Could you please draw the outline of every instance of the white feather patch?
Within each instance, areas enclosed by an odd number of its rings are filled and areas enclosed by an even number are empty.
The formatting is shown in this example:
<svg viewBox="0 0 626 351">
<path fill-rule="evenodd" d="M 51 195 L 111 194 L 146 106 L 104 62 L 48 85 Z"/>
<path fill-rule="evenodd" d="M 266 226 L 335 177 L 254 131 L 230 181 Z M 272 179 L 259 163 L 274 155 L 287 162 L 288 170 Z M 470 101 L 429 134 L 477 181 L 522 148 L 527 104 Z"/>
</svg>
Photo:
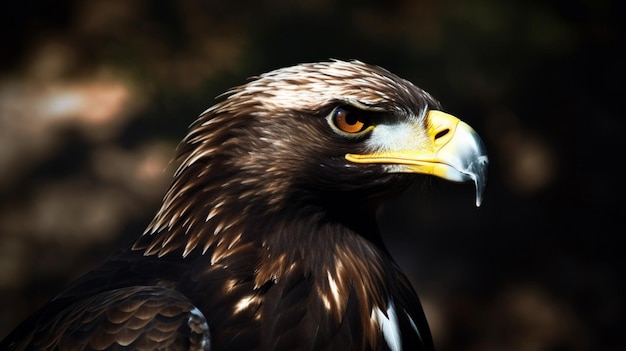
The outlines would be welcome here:
<svg viewBox="0 0 626 351">
<path fill-rule="evenodd" d="M 395 309 L 392 301 L 390 301 L 385 315 L 385 313 L 377 307 L 373 307 L 371 314 L 371 321 L 377 324 L 382 333 L 387 344 L 392 351 L 398 351 L 402 350 L 400 330 Z"/>
</svg>

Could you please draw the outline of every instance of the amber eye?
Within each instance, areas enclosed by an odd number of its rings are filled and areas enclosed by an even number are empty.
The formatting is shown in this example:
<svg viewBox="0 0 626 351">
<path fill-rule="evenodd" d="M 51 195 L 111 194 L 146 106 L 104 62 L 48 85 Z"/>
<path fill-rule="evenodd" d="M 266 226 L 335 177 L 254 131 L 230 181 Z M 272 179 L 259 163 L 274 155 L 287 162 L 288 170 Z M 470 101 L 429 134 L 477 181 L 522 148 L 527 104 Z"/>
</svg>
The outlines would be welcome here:
<svg viewBox="0 0 626 351">
<path fill-rule="evenodd" d="M 364 112 L 359 110 L 354 110 L 342 107 L 337 107 L 332 113 L 332 122 L 336 128 L 345 133 L 352 134 L 362 132 L 371 126 Z"/>
</svg>

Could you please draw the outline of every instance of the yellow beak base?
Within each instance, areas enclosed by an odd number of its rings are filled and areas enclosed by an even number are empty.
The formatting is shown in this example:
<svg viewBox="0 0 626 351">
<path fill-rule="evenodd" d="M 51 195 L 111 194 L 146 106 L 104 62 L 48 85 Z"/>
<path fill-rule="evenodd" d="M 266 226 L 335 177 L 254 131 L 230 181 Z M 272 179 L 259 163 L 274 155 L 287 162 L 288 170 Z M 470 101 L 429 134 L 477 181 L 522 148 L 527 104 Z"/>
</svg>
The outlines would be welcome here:
<svg viewBox="0 0 626 351">
<path fill-rule="evenodd" d="M 474 182 L 476 189 L 476 205 L 480 206 L 486 182 L 488 159 L 483 142 L 476 132 L 467 124 L 455 117 L 440 111 L 432 110 L 427 114 L 428 124 L 427 136 L 430 142 L 426 143 L 418 148 L 411 150 L 390 150 L 369 154 L 347 154 L 345 157 L 348 161 L 361 164 L 368 164 L 372 163 L 396 165 L 395 169 L 399 172 L 431 175 L 455 182 Z"/>
</svg>

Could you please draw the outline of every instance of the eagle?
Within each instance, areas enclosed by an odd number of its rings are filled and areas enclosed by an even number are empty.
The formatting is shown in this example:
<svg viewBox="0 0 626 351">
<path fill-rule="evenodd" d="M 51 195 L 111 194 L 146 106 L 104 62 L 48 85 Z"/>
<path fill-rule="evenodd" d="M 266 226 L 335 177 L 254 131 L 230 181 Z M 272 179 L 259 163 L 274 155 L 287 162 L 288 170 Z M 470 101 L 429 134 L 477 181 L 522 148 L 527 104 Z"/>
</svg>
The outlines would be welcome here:
<svg viewBox="0 0 626 351">
<path fill-rule="evenodd" d="M 226 92 L 215 105 L 202 112 L 176 150 L 179 166 L 155 216 L 141 236 L 69 286 L 13 330 L 0 344 L 2 350 L 341 350 L 432 350 L 433 344 L 427 321 L 414 288 L 386 249 L 376 219 L 377 210 L 384 200 L 433 175 L 455 182 L 474 182 L 476 189 L 476 205 L 480 205 L 486 181 L 488 159 L 483 141 L 469 125 L 442 111 L 440 103 L 422 89 L 380 67 L 357 61 L 332 60 L 275 69 Z"/>
</svg>

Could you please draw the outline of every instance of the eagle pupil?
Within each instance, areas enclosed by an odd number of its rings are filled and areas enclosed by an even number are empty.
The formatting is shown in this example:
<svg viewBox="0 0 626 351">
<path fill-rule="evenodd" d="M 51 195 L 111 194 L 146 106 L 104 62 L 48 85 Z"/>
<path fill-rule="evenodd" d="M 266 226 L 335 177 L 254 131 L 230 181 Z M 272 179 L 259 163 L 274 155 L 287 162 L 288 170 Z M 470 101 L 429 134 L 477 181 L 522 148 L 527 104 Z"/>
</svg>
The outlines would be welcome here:
<svg viewBox="0 0 626 351">
<path fill-rule="evenodd" d="M 354 113 L 349 111 L 345 111 L 345 119 L 346 123 L 350 125 L 354 125 L 358 123 L 359 121 L 358 116 Z"/>
</svg>

